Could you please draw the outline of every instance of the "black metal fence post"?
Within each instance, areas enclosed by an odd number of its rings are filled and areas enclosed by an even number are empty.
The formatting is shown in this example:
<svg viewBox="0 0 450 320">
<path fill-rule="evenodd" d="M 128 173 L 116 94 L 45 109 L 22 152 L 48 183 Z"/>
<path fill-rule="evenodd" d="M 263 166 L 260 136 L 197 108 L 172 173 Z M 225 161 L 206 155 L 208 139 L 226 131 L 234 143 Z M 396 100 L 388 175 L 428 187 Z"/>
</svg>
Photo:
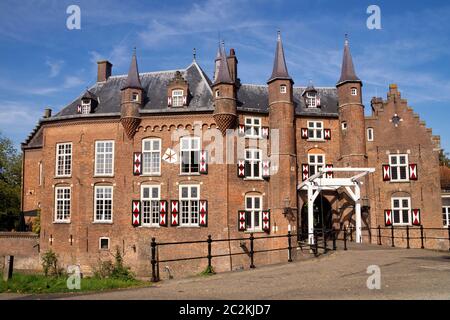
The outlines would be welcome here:
<svg viewBox="0 0 450 320">
<path fill-rule="evenodd" d="M 292 243 L 291 236 L 292 238 L 291 231 L 288 231 L 287 238 L 288 236 L 288 262 L 292 262 Z"/>
<path fill-rule="evenodd" d="M 347 251 L 347 227 L 344 227 L 344 250 Z"/>
<path fill-rule="evenodd" d="M 318 237 L 317 232 L 318 231 L 314 230 L 314 246 L 315 248 L 314 251 L 316 257 L 318 254 Z"/>
<path fill-rule="evenodd" d="M 336 251 L 337 250 L 336 239 L 337 235 L 336 234 L 336 229 L 333 228 L 332 230 L 333 240 L 333 251 Z"/>
<path fill-rule="evenodd" d="M 409 230 L 409 226 L 406 226 L 406 230 L 407 244 L 407 249 L 410 249 L 410 237 Z"/>
<path fill-rule="evenodd" d="M 421 237 L 421 249 L 422 249 L 426 248 L 424 246 L 424 230 L 423 225 L 420 225 Z"/>
<path fill-rule="evenodd" d="M 379 224 L 378 229 L 378 245 L 382 246 L 380 245 L 382 245 L 381 234 L 381 227 Z"/>
<path fill-rule="evenodd" d="M 251 262 L 250 264 L 250 268 L 255 268 L 254 261 L 254 237 L 252 232 L 250 235 L 250 258 Z"/>
<path fill-rule="evenodd" d="M 208 257 L 207 255 L 208 263 L 208 267 L 209 271 L 211 271 L 212 265 L 212 240 L 211 235 L 208 235 L 207 243 L 208 245 Z"/>
<path fill-rule="evenodd" d="M 391 235 L 392 247 L 395 247 L 394 236 L 394 226 L 391 226 Z"/>
<path fill-rule="evenodd" d="M 353 226 L 350 226 L 350 241 L 353 242 Z"/>
<path fill-rule="evenodd" d="M 327 245 L 327 232 L 325 229 L 323 232 L 323 238 L 324 248 L 324 252 L 325 254 L 328 250 Z"/>
<path fill-rule="evenodd" d="M 156 248 L 157 244 L 156 243 L 156 239 L 153 237 L 151 241 L 151 258 L 152 272 L 151 281 L 154 282 L 158 282 L 159 280 L 159 279 L 156 272 Z"/>
</svg>

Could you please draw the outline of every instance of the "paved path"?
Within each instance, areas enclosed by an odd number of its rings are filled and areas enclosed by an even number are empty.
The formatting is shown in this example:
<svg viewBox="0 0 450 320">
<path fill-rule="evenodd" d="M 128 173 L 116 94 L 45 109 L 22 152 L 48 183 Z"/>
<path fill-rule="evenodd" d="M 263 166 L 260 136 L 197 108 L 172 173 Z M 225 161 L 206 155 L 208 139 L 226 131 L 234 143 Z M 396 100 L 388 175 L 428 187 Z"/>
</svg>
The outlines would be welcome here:
<svg viewBox="0 0 450 320">
<path fill-rule="evenodd" d="M 200 277 L 178 280 L 163 281 L 151 287 L 94 294 L 58 297 L 51 298 L 80 299 L 450 299 L 450 254 L 445 252 L 398 249 L 366 245 L 362 247 L 353 246 L 349 251 L 341 250 L 317 259 L 296 262 L 289 264 L 261 267 L 254 270 L 219 274 L 209 277 Z M 371 265 L 378 265 L 381 269 L 381 290 L 369 290 L 366 285 L 368 276 L 367 269 Z"/>
</svg>

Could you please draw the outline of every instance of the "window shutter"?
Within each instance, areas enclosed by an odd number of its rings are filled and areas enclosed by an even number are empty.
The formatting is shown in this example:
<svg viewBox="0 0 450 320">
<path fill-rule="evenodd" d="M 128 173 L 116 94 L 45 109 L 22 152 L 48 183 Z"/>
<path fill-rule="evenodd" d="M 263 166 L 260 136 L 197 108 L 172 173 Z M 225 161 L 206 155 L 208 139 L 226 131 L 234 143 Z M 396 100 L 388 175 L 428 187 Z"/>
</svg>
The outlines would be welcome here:
<svg viewBox="0 0 450 320">
<path fill-rule="evenodd" d="M 240 210 L 242 211 L 238 211 L 238 230 L 241 231 L 241 232 L 246 230 L 246 211 L 244 211 Z"/>
<path fill-rule="evenodd" d="M 208 201 L 206 200 L 200 200 L 199 205 L 199 215 L 200 213 L 199 225 L 202 227 L 207 227 L 208 223 Z"/>
<path fill-rule="evenodd" d="M 320 107 L 321 106 L 321 102 L 320 98 L 317 98 L 316 101 L 316 107 Z"/>
<path fill-rule="evenodd" d="M 309 177 L 309 165 L 307 164 L 302 164 L 302 181 L 304 181 L 308 179 Z"/>
<path fill-rule="evenodd" d="M 141 225 L 141 202 L 138 200 L 132 200 L 132 225 L 133 227 L 137 227 Z"/>
<path fill-rule="evenodd" d="M 171 209 L 170 207 L 171 215 L 171 226 L 178 226 L 179 224 L 179 201 L 177 200 L 172 200 L 170 201 Z"/>
<path fill-rule="evenodd" d="M 308 129 L 306 128 L 301 128 L 301 135 L 302 139 L 308 139 Z"/>
<path fill-rule="evenodd" d="M 244 170 L 245 168 L 244 173 L 245 171 L 245 177 L 247 177 L 251 176 L 251 168 L 250 161 L 245 161 L 244 168 L 245 166 Z"/>
<path fill-rule="evenodd" d="M 391 180 L 390 165 L 382 165 L 382 171 L 383 177 L 383 181 L 389 181 Z"/>
<path fill-rule="evenodd" d="M 385 217 L 385 225 L 386 227 L 391 226 L 392 226 L 392 210 L 389 209 L 384 211 Z"/>
<path fill-rule="evenodd" d="M 238 136 L 240 137 L 244 137 L 245 135 L 245 125 L 240 124 L 238 128 Z"/>
<path fill-rule="evenodd" d="M 77 105 L 77 113 L 80 114 L 82 113 L 82 106 L 81 105 Z"/>
<path fill-rule="evenodd" d="M 206 150 L 202 150 L 200 153 L 200 168 L 199 170 L 201 174 L 207 174 L 208 172 L 208 154 Z"/>
<path fill-rule="evenodd" d="M 420 226 L 421 224 L 421 216 L 420 209 L 412 209 L 412 224 L 415 226 Z"/>
<path fill-rule="evenodd" d="M 170 96 L 168 96 L 168 102 L 167 102 L 169 107 L 172 106 L 172 97 Z"/>
<path fill-rule="evenodd" d="M 238 160 L 237 169 L 237 176 L 240 178 L 244 178 L 245 176 L 245 160 Z"/>
<path fill-rule="evenodd" d="M 331 129 L 324 129 L 324 139 L 327 140 L 331 140 Z"/>
<path fill-rule="evenodd" d="M 269 139 L 269 127 L 262 127 L 262 138 L 265 139 Z"/>
<path fill-rule="evenodd" d="M 262 175 L 263 179 L 267 179 L 266 180 L 270 178 L 270 161 L 268 160 L 264 160 L 266 161 L 262 161 Z"/>
<path fill-rule="evenodd" d="M 160 226 L 167 227 L 167 218 L 168 206 L 168 202 L 165 200 L 161 200 L 160 203 Z"/>
<path fill-rule="evenodd" d="M 333 176 L 333 172 L 330 172 L 326 173 L 326 178 L 328 179 L 332 179 L 334 175 Z M 327 164 L 325 167 L 328 169 L 332 169 L 333 167 L 333 165 L 331 164 Z"/>
<path fill-rule="evenodd" d="M 264 210 L 266 211 L 262 211 L 262 228 L 264 232 L 270 233 L 270 210 Z"/>
<path fill-rule="evenodd" d="M 418 175 L 417 164 L 409 164 L 409 179 L 412 180 L 418 180 Z"/>
<path fill-rule="evenodd" d="M 183 105 L 186 106 L 187 106 L 187 96 L 183 96 Z"/>
<path fill-rule="evenodd" d="M 142 171 L 142 153 L 138 152 L 137 152 L 133 154 L 133 174 L 136 176 L 141 175 Z"/>
</svg>

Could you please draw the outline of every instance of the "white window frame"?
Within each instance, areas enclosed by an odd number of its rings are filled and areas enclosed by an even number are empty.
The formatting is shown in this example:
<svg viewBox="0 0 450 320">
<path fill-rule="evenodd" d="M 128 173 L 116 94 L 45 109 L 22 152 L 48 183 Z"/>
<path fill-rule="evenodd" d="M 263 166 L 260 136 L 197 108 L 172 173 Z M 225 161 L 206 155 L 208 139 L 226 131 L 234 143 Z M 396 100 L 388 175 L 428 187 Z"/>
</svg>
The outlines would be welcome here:
<svg viewBox="0 0 450 320">
<path fill-rule="evenodd" d="M 367 141 L 371 142 L 374 141 L 374 129 L 372 128 L 367 128 Z"/>
<path fill-rule="evenodd" d="M 285 85 L 280 85 L 280 93 L 285 94 L 287 93 L 287 86 Z"/>
<path fill-rule="evenodd" d="M 180 89 L 175 89 L 173 90 L 172 91 L 172 106 L 175 107 L 181 107 L 185 104 L 183 102 L 184 90 Z"/>
<path fill-rule="evenodd" d="M 114 171 L 115 149 L 115 141 L 113 140 L 100 140 L 95 142 L 95 172 L 94 176 L 103 176 L 110 177 L 114 176 Z M 105 152 L 107 151 L 99 152 L 98 149 L 99 145 L 101 144 L 105 144 L 103 147 L 105 151 L 106 146 L 107 142 L 112 144 L 112 148 L 111 152 Z M 107 155 L 111 155 L 111 172 L 106 172 L 107 159 Z M 103 163 L 102 161 L 103 168 L 103 172 L 99 172 L 100 169 L 99 164 L 99 158 L 101 154 L 103 157 Z"/>
<path fill-rule="evenodd" d="M 180 140 L 180 174 L 183 175 L 199 175 L 200 173 L 200 160 L 201 142 L 200 137 L 186 136 L 188 137 L 182 137 Z M 189 164 L 189 171 L 187 172 L 183 172 L 183 152 L 188 152 Z M 197 163 L 197 170 L 193 170 L 193 166 L 195 166 L 195 153 L 196 151 Z M 183 146 L 183 141 L 186 141 L 184 140 L 188 140 L 188 146 L 187 148 Z M 197 141 L 197 148 L 193 147 L 193 142 L 191 141 Z M 192 159 L 192 152 L 194 152 L 194 159 Z"/>
<path fill-rule="evenodd" d="M 262 195 L 246 195 L 245 198 L 245 210 L 249 212 L 250 212 L 250 222 L 251 226 L 246 228 L 246 232 L 262 232 L 262 214 L 263 200 Z M 255 199 L 259 199 L 259 208 L 255 208 Z M 251 207 L 248 206 L 248 199 L 252 199 L 251 202 Z M 256 221 L 258 222 L 258 226 L 254 226 Z M 256 213 L 258 213 L 258 218 L 256 218 Z"/>
<path fill-rule="evenodd" d="M 218 90 L 215 90 L 215 97 L 220 97 L 220 90 L 216 89 Z"/>
<path fill-rule="evenodd" d="M 179 186 L 179 210 L 180 214 L 179 218 L 180 223 L 180 227 L 199 227 L 199 212 L 200 190 L 200 184 L 194 184 L 188 185 L 184 184 Z M 182 192 L 184 188 L 188 188 L 188 196 L 183 198 Z M 197 196 L 192 198 L 192 189 L 197 187 Z M 185 202 L 188 202 L 186 206 Z M 185 221 L 187 218 L 188 222 Z"/>
<path fill-rule="evenodd" d="M 351 90 L 351 95 L 353 96 L 357 96 L 358 94 L 358 89 L 354 87 L 352 87 Z"/>
<path fill-rule="evenodd" d="M 63 187 L 55 187 L 54 220 L 55 223 L 70 223 L 71 213 L 71 187 L 65 186 Z M 60 197 L 58 191 L 62 190 L 62 197 Z M 67 195 L 66 191 L 68 191 L 69 198 L 65 198 L 66 194 Z M 63 212 L 59 213 L 59 209 L 63 210 L 61 211 Z M 59 202 L 61 201 L 62 203 Z"/>
<path fill-rule="evenodd" d="M 132 95 L 132 101 L 137 102 L 139 101 L 139 93 L 137 92 L 133 92 Z"/>
<path fill-rule="evenodd" d="M 393 154 L 389 155 L 389 162 L 391 173 L 390 178 L 391 176 L 391 182 L 405 182 L 409 181 L 409 168 L 408 155 L 406 154 Z M 405 177 L 403 180 L 400 176 L 401 170 L 400 171 L 401 166 L 405 168 Z M 405 157 L 405 162 L 404 164 L 400 164 L 400 159 L 401 157 Z M 393 164 L 392 160 L 393 158 L 397 159 L 395 164 Z M 397 173 L 397 177 L 395 180 L 393 173 L 395 172 Z"/>
<path fill-rule="evenodd" d="M 261 149 L 258 149 L 248 148 L 246 149 L 245 150 L 245 159 L 246 163 L 248 161 L 250 165 L 250 175 L 246 176 L 245 179 L 248 180 L 261 180 L 262 178 L 262 153 Z M 255 176 L 255 168 L 257 168 L 259 174 Z"/>
<path fill-rule="evenodd" d="M 409 197 L 393 197 L 391 198 L 392 218 L 392 224 L 396 226 L 404 226 L 411 225 L 411 198 Z M 406 223 L 403 219 L 403 212 L 401 212 L 406 210 L 408 210 L 408 220 Z M 395 222 L 395 211 L 399 211 L 399 221 L 401 222 Z M 394 204 L 395 199 L 399 201 L 399 207 L 395 208 Z M 403 206 L 403 200 L 408 200 L 408 206 L 406 207 Z"/>
<path fill-rule="evenodd" d="M 109 250 L 110 248 L 110 238 L 108 237 L 100 237 L 99 240 L 99 250 Z M 102 240 L 107 240 L 108 242 L 108 247 L 105 249 L 106 248 L 102 248 L 101 244 Z"/>
<path fill-rule="evenodd" d="M 450 205 L 444 205 L 442 206 L 443 224 L 444 228 L 449 228 L 450 224 Z M 449 198 L 448 196 L 444 196 L 441 198 Z"/>
<path fill-rule="evenodd" d="M 259 117 L 245 117 L 244 123 L 245 125 L 245 137 L 248 138 L 261 138 L 262 128 L 262 119 Z"/>
<path fill-rule="evenodd" d="M 323 121 L 309 121 L 307 122 L 308 134 L 308 140 L 324 141 L 324 132 Z M 320 124 L 320 126 L 317 125 Z"/>
<path fill-rule="evenodd" d="M 142 175 L 161 175 L 161 160 L 162 140 L 159 138 L 147 138 L 142 140 Z M 154 149 L 154 142 L 158 141 L 159 147 L 160 148 Z M 154 158 L 157 159 L 157 170 L 155 170 L 154 161 L 153 163 Z M 150 149 L 146 149 L 145 146 L 147 142 L 150 144 Z M 150 166 L 146 166 L 147 160 Z"/>
<path fill-rule="evenodd" d="M 321 169 L 325 168 L 325 164 L 326 162 L 325 158 L 325 154 L 317 154 L 313 153 L 315 154 L 308 154 L 308 168 L 309 176 L 311 176 L 319 172 L 319 169 Z M 322 162 L 319 161 L 319 157 L 322 157 Z M 313 159 L 313 161 L 311 161 L 311 156 Z"/>
<path fill-rule="evenodd" d="M 66 143 L 57 143 L 56 146 L 56 157 L 55 176 L 58 177 L 71 177 L 72 173 L 72 167 L 73 149 L 73 145 L 70 141 Z M 61 175 L 59 172 L 60 162 L 63 172 Z M 60 153 L 60 146 L 64 146 L 64 147 L 62 151 L 64 152 Z M 70 147 L 70 153 L 67 153 L 67 149 L 69 145 Z M 68 171 L 67 169 L 68 166 Z"/>
<path fill-rule="evenodd" d="M 112 223 L 113 221 L 114 205 L 113 206 L 114 200 L 114 190 L 113 186 L 101 185 L 94 187 L 94 222 L 97 223 Z M 105 198 L 105 192 L 103 192 L 103 197 L 99 200 L 97 191 L 98 189 L 102 189 L 106 190 L 107 189 L 111 190 L 111 198 Z M 105 219 L 106 214 L 105 203 L 108 200 L 112 201 L 111 202 L 111 215 L 110 219 Z M 101 214 L 101 218 L 97 218 L 98 205 L 97 201 L 99 201 L 100 200 L 104 201 L 103 202 L 103 208 Z"/>
<path fill-rule="evenodd" d="M 39 175 L 38 182 L 40 187 L 41 185 L 42 187 L 43 181 L 43 164 L 41 160 L 38 165 Z"/>
<path fill-rule="evenodd" d="M 90 114 L 91 112 L 92 105 L 92 101 L 89 99 L 87 100 L 82 100 L 81 103 L 81 113 L 84 114 Z"/>
<path fill-rule="evenodd" d="M 160 216 L 159 218 L 160 211 L 161 185 L 155 185 L 147 184 L 145 185 L 141 185 L 141 197 L 142 223 L 141 225 L 145 227 L 160 227 Z M 153 198 L 152 190 L 155 187 L 158 191 L 158 196 Z M 149 197 L 144 197 L 144 189 L 149 189 Z M 149 202 L 149 204 L 144 204 L 144 202 Z"/>
<path fill-rule="evenodd" d="M 306 94 L 306 104 L 307 108 L 317 108 L 317 95 L 316 93 L 308 92 Z"/>
</svg>

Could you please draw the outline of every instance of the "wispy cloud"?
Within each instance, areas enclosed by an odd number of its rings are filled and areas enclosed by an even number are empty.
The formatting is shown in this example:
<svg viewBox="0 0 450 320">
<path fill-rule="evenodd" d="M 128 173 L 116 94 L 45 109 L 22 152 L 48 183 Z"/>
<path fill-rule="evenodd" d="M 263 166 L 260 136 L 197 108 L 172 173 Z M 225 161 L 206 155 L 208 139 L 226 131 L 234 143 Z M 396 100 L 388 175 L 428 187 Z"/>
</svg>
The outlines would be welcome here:
<svg viewBox="0 0 450 320">
<path fill-rule="evenodd" d="M 47 58 L 46 62 L 45 63 L 50 69 L 49 77 L 53 78 L 59 75 L 61 71 L 64 61 L 62 60 L 54 60 Z"/>
</svg>

